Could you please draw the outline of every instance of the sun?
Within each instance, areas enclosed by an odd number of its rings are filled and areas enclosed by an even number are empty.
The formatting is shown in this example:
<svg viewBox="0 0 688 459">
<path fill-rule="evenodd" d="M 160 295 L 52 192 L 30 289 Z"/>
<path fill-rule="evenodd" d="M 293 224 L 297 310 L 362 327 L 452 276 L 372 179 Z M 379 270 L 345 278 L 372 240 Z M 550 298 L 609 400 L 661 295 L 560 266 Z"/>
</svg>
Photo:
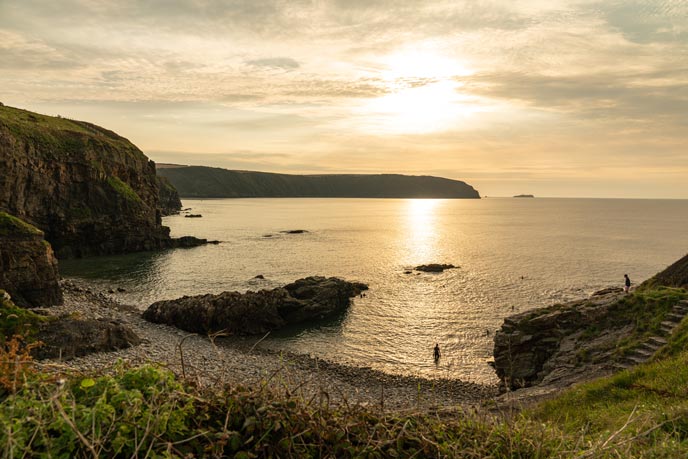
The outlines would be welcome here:
<svg viewBox="0 0 688 459">
<path fill-rule="evenodd" d="M 406 133 L 415 134 L 441 131 L 449 129 L 474 113 L 477 109 L 471 98 L 460 91 L 462 84 L 458 79 L 471 73 L 461 62 L 431 51 L 419 49 L 409 49 L 392 54 L 381 59 L 382 68 L 379 74 L 385 82 L 387 94 L 367 101 L 361 109 L 367 120 L 367 127 L 379 133 Z"/>
</svg>

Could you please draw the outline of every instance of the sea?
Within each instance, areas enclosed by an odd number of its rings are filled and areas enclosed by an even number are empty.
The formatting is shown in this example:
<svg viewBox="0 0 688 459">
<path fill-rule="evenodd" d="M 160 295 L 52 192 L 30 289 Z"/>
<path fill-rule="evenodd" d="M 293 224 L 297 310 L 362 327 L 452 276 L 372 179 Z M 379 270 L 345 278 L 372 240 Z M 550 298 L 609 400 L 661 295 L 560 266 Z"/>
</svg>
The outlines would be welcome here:
<svg viewBox="0 0 688 459">
<path fill-rule="evenodd" d="M 203 218 L 186 218 L 184 213 L 162 219 L 174 237 L 188 235 L 221 241 L 220 245 L 64 261 L 59 264 L 63 277 L 85 282 L 101 293 L 119 287 L 127 291 L 110 295 L 119 301 L 143 309 L 155 301 L 190 295 L 275 288 L 309 275 L 333 276 L 367 283 L 370 287 L 364 297 L 356 297 L 345 314 L 271 333 L 257 345 L 266 349 L 299 353 L 344 364 L 369 367 L 389 373 L 458 379 L 489 384 L 497 381 L 491 366 L 494 336 L 506 316 L 532 309 L 584 297 L 605 287 L 622 285 L 626 272 L 636 285 L 688 253 L 688 200 L 572 199 L 548 198 L 488 198 L 477 200 L 393 199 L 280 199 L 224 199 L 184 200 L 182 205 Z M 414 272 L 415 265 L 445 262 L 459 267 L 439 273 Z M 438 342 L 443 355 L 437 363 L 433 358 L 433 348 Z"/>
</svg>

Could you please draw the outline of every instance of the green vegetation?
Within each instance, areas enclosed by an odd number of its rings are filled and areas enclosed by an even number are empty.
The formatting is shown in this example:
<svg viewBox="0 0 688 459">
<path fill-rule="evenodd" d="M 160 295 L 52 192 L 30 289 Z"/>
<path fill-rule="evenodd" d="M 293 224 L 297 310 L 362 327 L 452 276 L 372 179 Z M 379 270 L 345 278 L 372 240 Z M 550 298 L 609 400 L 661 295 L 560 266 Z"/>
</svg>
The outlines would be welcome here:
<svg viewBox="0 0 688 459">
<path fill-rule="evenodd" d="M 241 387 L 206 390 L 198 389 L 177 380 L 168 371 L 150 366 L 130 370 L 121 366 L 111 375 L 94 377 L 72 376 L 63 384 L 56 383 L 57 378 L 28 372 L 22 373 L 26 380 L 0 401 L 0 443 L 4 457 L 36 457 L 46 455 L 56 457 L 295 457 L 381 458 L 386 457 L 550 457 L 560 445 L 561 439 L 533 423 L 522 421 L 517 424 L 499 423 L 458 412 L 447 415 L 416 414 L 406 415 L 377 413 L 373 410 L 357 407 L 330 407 L 310 403 L 294 395 L 277 394 L 264 386 L 252 391 Z"/>
<path fill-rule="evenodd" d="M 22 308 L 16 306 L 11 300 L 5 299 L 7 294 L 4 290 L 0 289 L 0 346 L 5 345 L 13 336 L 18 335 L 30 341 L 36 332 L 39 324 L 46 321 L 46 317 L 36 314 L 29 310 Z"/>
<path fill-rule="evenodd" d="M 35 153 L 47 159 L 60 159 L 66 154 L 78 154 L 87 149 L 96 152 L 101 150 L 107 154 L 113 154 L 113 149 L 127 155 L 144 157 L 142 153 L 126 139 L 119 136 L 113 132 L 87 122 L 72 120 L 60 117 L 49 116 L 7 106 L 0 106 L 0 133 L 4 127 L 15 137 L 25 141 L 33 148 Z"/>
<path fill-rule="evenodd" d="M 521 414 L 488 415 L 456 410 L 415 413 L 384 413 L 372 407 L 331 406 L 290 393 L 279 393 L 264 384 L 255 389 L 227 386 L 204 389 L 174 377 L 168 370 L 153 366 L 129 368 L 120 363 L 107 375 L 57 375 L 31 371 L 25 366 L 14 370 L 15 378 L 0 378 L 0 429 L 0 442 L 3 457 L 235 457 L 239 458 L 276 457 L 408 458 L 415 457 L 566 458 L 582 457 L 609 458 L 685 457 L 688 451 L 688 352 L 578 387 Z"/>
<path fill-rule="evenodd" d="M 138 203 L 142 203 L 141 199 L 138 195 L 129 185 L 118 178 L 113 176 L 112 176 L 107 179 L 108 184 L 120 195 L 130 202 Z"/>
<path fill-rule="evenodd" d="M 668 287 L 658 287 L 652 288 L 640 289 L 633 293 L 622 298 L 614 307 L 610 308 L 610 314 L 601 322 L 594 326 L 603 331 L 615 324 L 629 323 L 635 325 L 632 333 L 617 344 L 617 351 L 622 354 L 638 345 L 649 337 L 660 333 L 660 325 L 675 304 L 681 300 L 688 299 L 688 292 L 683 289 Z"/>
<path fill-rule="evenodd" d="M 8 236 L 12 235 L 19 236 L 43 236 L 43 232 L 37 228 L 24 221 L 5 212 L 0 211 L 0 236 Z"/>
<path fill-rule="evenodd" d="M 688 457 L 688 353 L 685 349 L 677 355 L 667 359 L 640 366 L 578 387 L 524 414 L 525 418 L 546 423 L 551 427 L 571 434 L 580 433 L 580 443 L 592 445 L 598 451 L 593 457 L 604 457 L 604 453 L 611 457 Z"/>
<path fill-rule="evenodd" d="M 624 296 L 610 306 L 606 313 L 585 326 L 579 340 L 583 342 L 588 342 L 612 330 L 631 325 L 632 331 L 615 341 L 604 344 L 605 350 L 614 349 L 617 357 L 621 357 L 654 335 L 661 335 L 661 324 L 677 302 L 688 298 L 688 292 L 684 289 L 668 287 L 648 287 L 637 290 L 631 294 Z M 593 303 L 580 302 L 573 306 L 555 305 L 549 308 L 538 309 L 530 313 L 526 317 L 531 320 L 541 315 L 549 313 L 555 310 L 566 310 L 570 317 L 569 321 L 586 324 L 585 319 L 581 314 L 581 310 L 595 307 Z M 587 362 L 596 359 L 591 353 L 592 349 L 578 351 L 578 357 L 579 363 Z M 534 328 L 538 323 L 534 323 L 529 325 Z M 535 331 L 524 328 L 526 332 Z M 604 350 L 600 347 L 597 351 Z"/>
<path fill-rule="evenodd" d="M 88 133 L 89 131 L 76 122 L 65 118 L 48 116 L 24 110 L 6 106 L 0 106 L 0 122 L 6 125 L 14 132 L 24 133 L 28 130 L 45 130 L 68 131 L 84 133 Z"/>
</svg>

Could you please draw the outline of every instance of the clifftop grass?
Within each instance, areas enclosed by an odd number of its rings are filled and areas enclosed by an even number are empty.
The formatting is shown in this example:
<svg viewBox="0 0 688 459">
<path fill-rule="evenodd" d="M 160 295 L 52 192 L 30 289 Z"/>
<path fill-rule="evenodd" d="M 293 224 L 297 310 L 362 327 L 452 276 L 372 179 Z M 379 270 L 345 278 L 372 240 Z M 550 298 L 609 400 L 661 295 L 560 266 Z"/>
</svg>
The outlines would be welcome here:
<svg viewBox="0 0 688 459">
<path fill-rule="evenodd" d="M 36 150 L 42 155 L 55 160 L 65 153 L 77 153 L 89 146 L 89 140 L 104 145 L 109 145 L 121 151 L 133 154 L 142 154 L 137 148 L 126 139 L 113 132 L 96 125 L 86 122 L 45 115 L 7 106 L 0 106 L 0 127 L 6 127 L 12 135 L 37 146 Z"/>
</svg>

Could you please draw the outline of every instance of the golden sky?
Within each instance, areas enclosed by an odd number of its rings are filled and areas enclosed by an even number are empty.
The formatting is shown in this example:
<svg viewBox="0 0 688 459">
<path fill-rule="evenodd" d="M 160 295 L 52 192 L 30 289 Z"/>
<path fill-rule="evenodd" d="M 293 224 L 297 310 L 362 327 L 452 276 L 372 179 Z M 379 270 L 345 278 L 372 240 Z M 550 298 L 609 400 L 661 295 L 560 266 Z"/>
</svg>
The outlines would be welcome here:
<svg viewBox="0 0 688 459">
<path fill-rule="evenodd" d="M 0 101 L 8 105 L 95 122 L 130 139 L 155 161 L 288 173 L 398 173 L 442 176 L 467 181 L 487 197 L 531 193 L 541 196 L 638 197 L 688 198 L 688 0 L 573 1 L 253 0 L 136 1 L 132 0 L 0 0 Z"/>
</svg>

